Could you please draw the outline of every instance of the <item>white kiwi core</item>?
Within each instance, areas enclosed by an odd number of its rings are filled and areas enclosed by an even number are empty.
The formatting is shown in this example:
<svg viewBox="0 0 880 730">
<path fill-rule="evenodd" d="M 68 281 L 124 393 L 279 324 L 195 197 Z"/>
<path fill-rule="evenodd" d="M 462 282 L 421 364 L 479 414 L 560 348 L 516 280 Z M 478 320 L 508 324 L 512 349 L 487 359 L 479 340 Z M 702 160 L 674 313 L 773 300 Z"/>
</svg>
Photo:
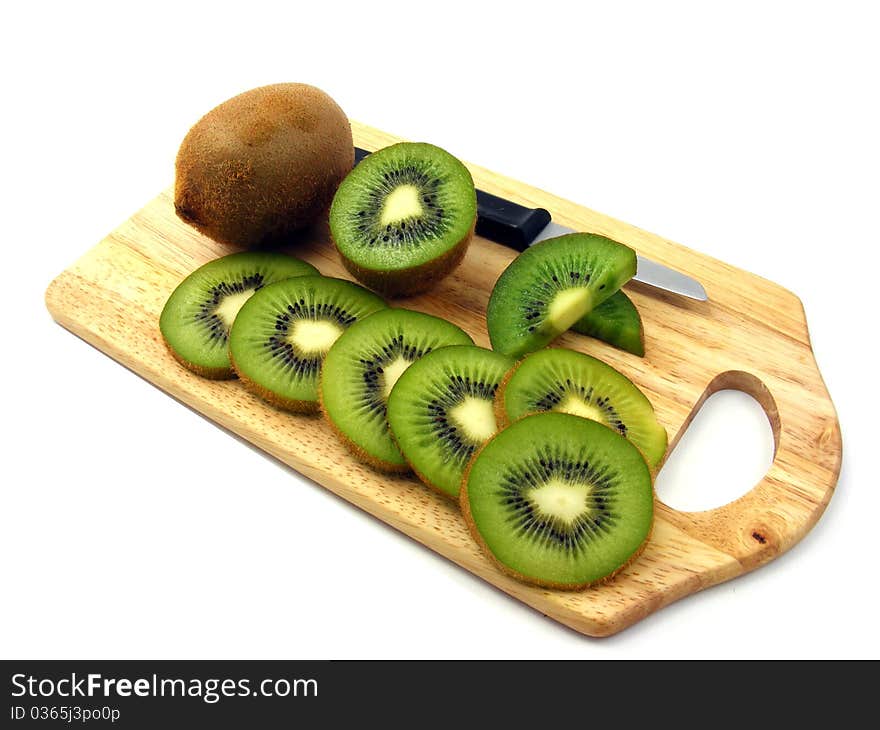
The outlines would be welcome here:
<svg viewBox="0 0 880 730">
<path fill-rule="evenodd" d="M 589 290 L 583 287 L 576 287 L 562 290 L 555 295 L 548 308 L 548 320 L 554 328 L 561 332 L 568 329 L 591 310 L 591 298 Z"/>
<path fill-rule="evenodd" d="M 326 353 L 342 333 L 343 329 L 339 324 L 326 320 L 308 320 L 302 319 L 296 321 L 288 334 L 287 339 L 298 351 L 307 354 L 315 354 Z"/>
<path fill-rule="evenodd" d="M 397 223 L 404 220 L 421 216 L 424 210 L 421 203 L 419 191 L 415 185 L 409 184 L 404 184 L 395 188 L 384 200 L 379 223 L 386 225 Z"/>
<path fill-rule="evenodd" d="M 553 410 L 578 416 L 596 421 L 607 425 L 607 421 L 602 410 L 596 406 L 573 394 L 569 394 L 566 398 L 559 403 Z"/>
<path fill-rule="evenodd" d="M 471 440 L 478 443 L 484 442 L 496 433 L 497 427 L 492 401 L 471 396 L 467 396 L 463 400 L 448 411 L 448 416 L 459 429 Z"/>
<path fill-rule="evenodd" d="M 240 309 L 245 303 L 254 293 L 256 289 L 248 289 L 243 291 L 230 294 L 224 296 L 215 309 L 214 312 L 227 327 L 231 327 Z"/>
<path fill-rule="evenodd" d="M 587 501 L 591 491 L 589 485 L 584 483 L 571 483 L 556 479 L 551 479 L 541 486 L 528 491 L 527 496 L 534 506 L 544 515 L 557 520 L 567 525 L 571 525 L 581 516 L 589 511 Z"/>
<path fill-rule="evenodd" d="M 394 385 L 403 373 L 413 362 L 401 356 L 398 357 L 383 367 L 383 396 L 387 399 Z"/>
</svg>

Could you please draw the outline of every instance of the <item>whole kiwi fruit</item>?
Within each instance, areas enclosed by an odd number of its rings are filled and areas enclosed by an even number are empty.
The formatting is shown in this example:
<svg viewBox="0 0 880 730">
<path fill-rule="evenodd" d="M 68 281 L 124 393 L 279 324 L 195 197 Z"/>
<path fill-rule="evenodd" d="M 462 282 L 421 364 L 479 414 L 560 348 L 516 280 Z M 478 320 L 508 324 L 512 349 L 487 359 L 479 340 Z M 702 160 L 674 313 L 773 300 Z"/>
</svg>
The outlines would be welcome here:
<svg viewBox="0 0 880 730">
<path fill-rule="evenodd" d="M 211 110 L 194 125 L 183 140 L 177 156 L 174 199 L 177 215 L 217 241 L 248 247 L 270 245 L 284 241 L 296 230 L 312 224 L 327 210 L 340 182 L 354 166 L 354 151 L 350 124 L 344 112 L 326 93 L 308 84 L 282 83 L 252 89 L 230 99 Z"/>
</svg>

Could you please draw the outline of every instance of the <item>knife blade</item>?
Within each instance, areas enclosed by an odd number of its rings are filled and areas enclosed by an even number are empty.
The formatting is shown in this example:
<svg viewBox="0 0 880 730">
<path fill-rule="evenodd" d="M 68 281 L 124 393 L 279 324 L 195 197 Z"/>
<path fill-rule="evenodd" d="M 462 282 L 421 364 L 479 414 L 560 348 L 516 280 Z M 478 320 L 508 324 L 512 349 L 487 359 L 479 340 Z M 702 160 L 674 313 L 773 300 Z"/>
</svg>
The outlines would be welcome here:
<svg viewBox="0 0 880 730">
<path fill-rule="evenodd" d="M 552 221 L 551 214 L 543 208 L 529 208 L 478 189 L 476 190 L 478 215 L 477 213 L 476 234 L 522 252 L 531 245 L 550 238 L 576 231 Z M 637 271 L 633 280 L 659 289 L 700 301 L 706 301 L 708 297 L 703 286 L 693 278 L 676 270 L 637 254 Z M 371 153 L 355 146 L 355 165 Z"/>
</svg>

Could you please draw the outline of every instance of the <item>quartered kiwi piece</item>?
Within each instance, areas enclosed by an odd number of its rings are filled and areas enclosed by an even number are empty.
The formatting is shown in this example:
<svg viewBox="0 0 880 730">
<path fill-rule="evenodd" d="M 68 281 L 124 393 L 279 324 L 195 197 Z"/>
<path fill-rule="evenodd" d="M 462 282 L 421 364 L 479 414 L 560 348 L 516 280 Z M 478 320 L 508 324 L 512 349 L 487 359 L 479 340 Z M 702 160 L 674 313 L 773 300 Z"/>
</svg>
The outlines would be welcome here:
<svg viewBox="0 0 880 730">
<path fill-rule="evenodd" d="M 349 281 L 321 276 L 300 276 L 266 286 L 249 299 L 238 313 L 229 336 L 229 352 L 233 367 L 245 386 L 274 405 L 297 412 L 314 412 L 318 410 L 318 385 L 320 369 L 325 355 L 335 341 L 353 323 L 385 307 L 384 301 L 375 294 Z"/>
<path fill-rule="evenodd" d="M 322 370 L 319 391 L 322 410 L 337 434 L 358 457 L 376 467 L 389 471 L 406 472 L 409 466 L 393 440 L 386 420 L 386 401 L 397 380 L 412 363 L 428 353 L 444 346 L 473 344 L 471 338 L 460 328 L 445 320 L 426 314 L 403 309 L 385 309 L 377 312 L 356 323 L 343 333 L 327 353 Z"/>
<path fill-rule="evenodd" d="M 508 374 L 498 393 L 496 403 L 499 418 L 506 422 L 516 420 L 529 413 L 548 411 L 562 412 L 600 422 L 632 442 L 642 452 L 651 469 L 656 469 L 664 457 L 667 446 L 667 433 L 657 420 L 651 402 L 628 378 L 609 365 L 591 356 L 567 349 L 547 349 L 528 355 Z"/>
<path fill-rule="evenodd" d="M 435 350 L 410 366 L 399 379 L 392 390 L 387 402 L 387 417 L 393 436 L 404 456 L 422 481 L 448 495 L 457 498 L 464 469 L 474 452 L 498 431 L 493 403 L 499 383 L 514 362 L 511 358 L 477 346 L 451 346 Z"/>
<path fill-rule="evenodd" d="M 645 355 L 643 331 L 641 318 L 634 304 L 623 291 L 618 291 L 591 311 L 570 328 L 574 331 L 598 339 L 617 348 L 641 357 Z"/>
<path fill-rule="evenodd" d="M 329 220 L 332 237 L 348 270 L 361 282 L 381 293 L 391 296 L 409 295 L 425 290 L 451 271 L 461 260 L 471 239 L 476 219 L 476 195 L 473 180 L 467 168 L 456 158 L 439 147 L 423 143 L 398 143 L 373 153 L 360 162 L 341 184 L 333 200 Z"/>
<path fill-rule="evenodd" d="M 576 589 L 607 579 L 630 563 L 643 550 L 653 523 L 653 489 L 650 471 L 637 449 L 628 441 L 598 422 L 560 413 L 542 413 L 526 417 L 498 433 L 473 459 L 463 481 L 460 499 L 463 513 L 474 537 L 504 571 L 526 582 L 553 588 Z"/>
<path fill-rule="evenodd" d="M 546 240 L 531 246 L 513 260 L 495 283 L 487 308 L 487 324 L 493 350 L 517 357 L 541 348 L 568 329 L 618 290 L 636 271 L 636 256 L 633 250 L 624 245 L 595 234 L 575 233 Z"/>
<path fill-rule="evenodd" d="M 204 377 L 219 379 L 234 377 L 228 355 L 228 337 L 230 328 L 239 310 L 255 291 L 271 283 L 297 276 L 320 274 L 314 266 L 291 256 L 269 253 L 246 252 L 228 255 L 207 263 L 185 278 L 172 293 L 165 305 L 160 317 L 160 331 L 173 356 L 183 365 Z"/>
</svg>

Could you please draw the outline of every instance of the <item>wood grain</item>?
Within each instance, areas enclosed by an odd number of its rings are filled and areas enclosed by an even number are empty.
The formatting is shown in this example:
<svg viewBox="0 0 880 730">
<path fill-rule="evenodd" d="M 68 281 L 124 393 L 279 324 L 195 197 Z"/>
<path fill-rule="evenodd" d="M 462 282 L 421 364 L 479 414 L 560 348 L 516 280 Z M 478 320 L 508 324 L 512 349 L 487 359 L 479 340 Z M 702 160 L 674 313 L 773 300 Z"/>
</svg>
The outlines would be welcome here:
<svg viewBox="0 0 880 730">
<path fill-rule="evenodd" d="M 775 284 L 642 230 L 470 164 L 478 188 L 528 205 L 548 208 L 557 222 L 582 230 L 600 233 L 630 245 L 640 253 L 698 278 L 708 291 L 709 302 L 694 302 L 635 284 L 626 287 L 644 320 L 647 356 L 642 359 L 573 333 L 563 336 L 558 344 L 598 356 L 626 374 L 644 390 L 669 433 L 672 449 L 704 400 L 716 390 L 736 387 L 754 396 L 767 412 L 776 441 L 775 459 L 765 478 L 743 497 L 718 509 L 688 514 L 659 504 L 654 536 L 642 556 L 610 583 L 581 592 L 561 592 L 527 586 L 501 574 L 476 548 L 454 503 L 421 486 L 414 478 L 381 475 L 353 459 L 319 418 L 286 414 L 265 405 L 234 382 L 205 381 L 183 369 L 168 355 L 158 331 L 158 317 L 165 300 L 181 278 L 206 261 L 234 251 L 199 234 L 175 216 L 170 189 L 159 195 L 52 282 L 45 297 L 52 316 L 62 325 L 188 405 L 281 460 L 299 472 L 545 614 L 585 634 L 600 636 L 615 633 L 671 602 L 760 566 L 796 544 L 819 518 L 833 493 L 841 464 L 841 437 L 836 414 L 813 357 L 802 304 L 794 294 Z M 404 301 L 405 306 L 444 317 L 464 328 L 478 344 L 488 346 L 484 314 L 492 284 L 516 253 L 477 237 L 460 268 L 428 294 Z M 347 278 L 323 226 L 305 233 L 290 249 L 326 274 Z M 355 144 L 373 150 L 398 140 L 391 135 L 354 123 Z"/>
</svg>

